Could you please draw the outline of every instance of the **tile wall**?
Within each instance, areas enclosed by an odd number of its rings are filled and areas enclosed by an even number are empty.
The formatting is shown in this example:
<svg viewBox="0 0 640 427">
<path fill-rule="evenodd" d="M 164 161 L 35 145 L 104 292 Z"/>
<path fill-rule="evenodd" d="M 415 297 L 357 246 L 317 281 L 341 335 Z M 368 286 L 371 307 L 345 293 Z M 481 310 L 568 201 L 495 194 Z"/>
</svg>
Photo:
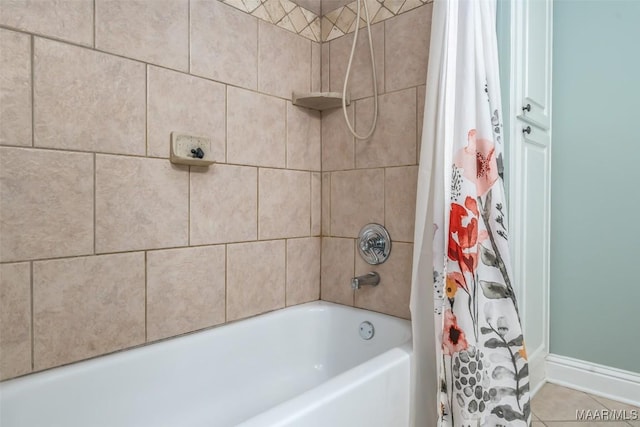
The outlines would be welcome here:
<svg viewBox="0 0 640 427">
<path fill-rule="evenodd" d="M 348 135 L 340 109 L 320 114 L 291 105 L 291 90 L 340 90 L 353 34 L 321 44 L 217 0 L 68 0 L 40 2 L 0 1 L 0 331 L 0 379 L 6 379 L 320 298 L 408 318 L 416 177 L 431 16 L 430 3 L 373 25 L 380 98 L 378 129 L 370 141 L 356 141 Z M 361 226 L 371 221 L 387 225 L 394 243 L 391 259 L 378 268 L 383 283 L 376 289 L 350 290 L 350 278 L 371 270 L 356 254 L 355 238 Z M 367 128 L 373 106 L 367 51 L 363 36 L 353 65 L 350 114 L 360 132 Z M 168 160 L 171 131 L 210 137 L 215 164 L 207 169 L 172 165 Z"/>
<path fill-rule="evenodd" d="M 383 312 L 405 318 L 410 318 L 409 305 L 412 258 L 414 217 L 419 151 L 424 103 L 432 4 L 428 4 L 375 24 L 372 28 L 379 96 L 378 125 L 372 137 L 364 141 L 354 139 L 348 131 L 341 109 L 322 113 L 322 236 L 321 299 Z M 349 108 L 349 114 L 358 132 L 363 134 L 368 131 L 373 115 L 373 91 L 367 37 L 359 37 L 350 80 L 350 90 L 353 101 Z M 322 90 L 342 91 L 344 75 L 354 34 L 349 34 L 322 44 Z M 371 221 L 386 225 L 393 242 L 391 257 L 383 264 L 374 267 L 366 264 L 358 254 L 355 240 L 361 227 Z M 350 288 L 351 277 L 376 270 L 381 276 L 381 284 L 376 288 L 365 287 L 354 292 Z"/>
<path fill-rule="evenodd" d="M 174 0 L 152 1 L 111 0 L 23 1 L 0 1 L 0 299 L 0 379 L 5 379 L 189 332 L 294 304 L 318 299 L 320 290 L 321 114 L 291 105 L 291 90 L 320 90 L 320 44 L 252 16 L 216 0 Z M 172 165 L 168 160 L 171 131 L 205 136 L 212 139 L 212 157 L 218 162 L 207 169 Z"/>
</svg>

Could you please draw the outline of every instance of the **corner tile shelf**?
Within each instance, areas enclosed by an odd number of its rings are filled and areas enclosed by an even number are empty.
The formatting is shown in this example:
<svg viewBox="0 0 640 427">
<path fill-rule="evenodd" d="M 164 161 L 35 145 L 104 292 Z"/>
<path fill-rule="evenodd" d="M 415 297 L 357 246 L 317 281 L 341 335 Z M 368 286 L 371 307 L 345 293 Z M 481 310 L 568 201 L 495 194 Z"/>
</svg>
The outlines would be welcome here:
<svg viewBox="0 0 640 427">
<path fill-rule="evenodd" d="M 298 92 L 293 92 L 292 99 L 293 105 L 299 106 L 320 111 L 341 107 L 342 103 L 342 94 L 337 92 L 312 92 L 308 93 Z M 346 100 L 346 105 L 350 105 L 350 97 L 348 94 Z"/>
</svg>

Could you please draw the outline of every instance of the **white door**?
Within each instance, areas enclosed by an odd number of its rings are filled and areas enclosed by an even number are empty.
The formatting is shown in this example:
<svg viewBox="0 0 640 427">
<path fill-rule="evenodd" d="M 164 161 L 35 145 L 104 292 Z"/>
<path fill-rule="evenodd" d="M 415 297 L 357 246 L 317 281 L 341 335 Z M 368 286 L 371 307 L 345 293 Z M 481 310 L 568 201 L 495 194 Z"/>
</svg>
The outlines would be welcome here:
<svg viewBox="0 0 640 427">
<path fill-rule="evenodd" d="M 514 6 L 521 14 L 521 62 L 522 72 L 520 85 L 522 89 L 521 106 L 518 116 L 521 119 L 544 129 L 550 129 L 550 117 L 551 51 L 552 47 L 551 42 L 552 26 L 551 15 L 552 3 L 548 0 L 527 0 L 515 2 Z"/>
<path fill-rule="evenodd" d="M 510 227 L 514 264 L 514 274 L 529 361 L 531 391 L 535 392 L 544 382 L 546 376 L 545 359 L 549 351 L 549 269 L 550 221 L 551 114 L 551 63 L 552 9 L 551 0 L 520 0 L 512 3 L 511 18 L 511 60 L 510 111 L 510 181 L 509 186 L 510 208 Z"/>
</svg>

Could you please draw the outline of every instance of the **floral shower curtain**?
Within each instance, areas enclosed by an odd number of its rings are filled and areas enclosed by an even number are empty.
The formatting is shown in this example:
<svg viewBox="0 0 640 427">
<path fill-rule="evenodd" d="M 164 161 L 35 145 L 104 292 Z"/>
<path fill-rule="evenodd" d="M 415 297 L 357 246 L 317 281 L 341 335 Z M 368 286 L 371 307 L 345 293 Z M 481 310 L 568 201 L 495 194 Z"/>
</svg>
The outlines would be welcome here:
<svg viewBox="0 0 640 427">
<path fill-rule="evenodd" d="M 475 426 L 529 426 L 530 422 L 529 383 L 527 357 L 518 310 L 511 279 L 504 185 L 502 176 L 503 138 L 495 20 L 495 0 L 435 0 L 434 6 L 418 188 L 411 305 L 414 341 L 412 421 L 416 427 L 437 425 L 441 427 Z"/>
</svg>

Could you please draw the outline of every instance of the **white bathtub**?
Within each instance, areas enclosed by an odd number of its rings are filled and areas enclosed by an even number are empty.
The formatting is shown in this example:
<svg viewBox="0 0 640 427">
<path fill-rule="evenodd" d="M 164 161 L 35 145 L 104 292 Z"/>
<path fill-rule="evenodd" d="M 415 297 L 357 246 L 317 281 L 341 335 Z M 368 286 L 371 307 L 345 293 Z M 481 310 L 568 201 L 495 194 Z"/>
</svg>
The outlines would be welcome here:
<svg viewBox="0 0 640 427">
<path fill-rule="evenodd" d="M 410 322 L 381 314 L 323 302 L 314 302 L 281 310 L 205 331 L 0 383 L 0 426 L 5 427 L 147 427 L 299 426 L 310 427 L 368 426 L 399 427 L 408 425 L 411 345 Z M 372 322 L 376 334 L 368 342 L 359 336 L 359 324 L 364 321 Z"/>
</svg>

